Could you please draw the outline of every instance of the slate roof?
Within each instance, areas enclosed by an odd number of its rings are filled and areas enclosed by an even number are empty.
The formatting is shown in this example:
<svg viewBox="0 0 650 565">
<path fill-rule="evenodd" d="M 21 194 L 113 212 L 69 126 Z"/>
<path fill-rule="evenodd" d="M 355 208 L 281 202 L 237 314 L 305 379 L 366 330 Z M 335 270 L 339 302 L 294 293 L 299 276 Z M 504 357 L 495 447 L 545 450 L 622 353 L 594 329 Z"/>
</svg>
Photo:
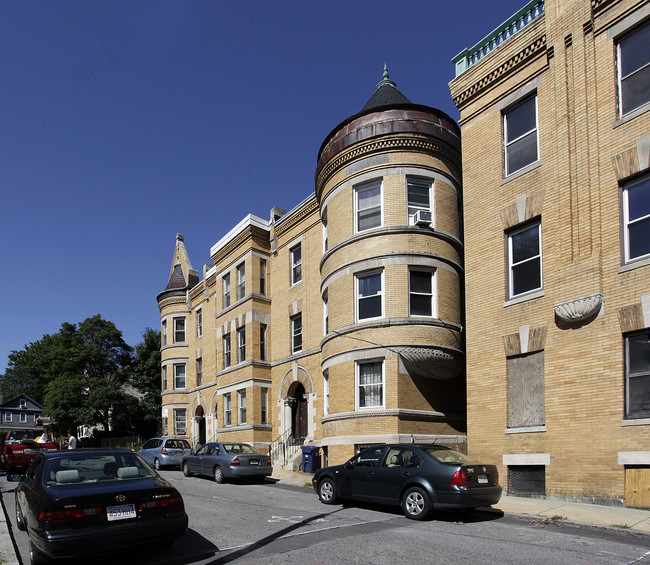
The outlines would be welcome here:
<svg viewBox="0 0 650 565">
<path fill-rule="evenodd" d="M 383 74 L 383 79 L 377 85 L 373 95 L 361 111 L 363 112 L 385 106 L 406 105 L 412 105 L 411 101 L 399 91 L 394 81 L 390 80 L 387 67 L 385 64 Z"/>
</svg>

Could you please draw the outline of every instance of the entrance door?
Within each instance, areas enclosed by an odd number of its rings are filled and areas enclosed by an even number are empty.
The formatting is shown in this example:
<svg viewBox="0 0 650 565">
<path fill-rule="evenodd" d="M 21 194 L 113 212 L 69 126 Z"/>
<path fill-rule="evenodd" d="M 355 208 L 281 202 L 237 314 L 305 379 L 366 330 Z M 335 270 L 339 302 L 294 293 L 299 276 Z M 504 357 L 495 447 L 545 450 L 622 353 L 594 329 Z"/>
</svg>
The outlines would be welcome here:
<svg viewBox="0 0 650 565">
<path fill-rule="evenodd" d="M 298 382 L 291 396 L 296 401 L 292 403 L 292 436 L 296 439 L 303 439 L 307 436 L 308 426 L 307 418 L 308 420 L 307 402 L 305 398 L 305 391 L 304 386 Z"/>
<path fill-rule="evenodd" d="M 198 426 L 198 444 L 203 446 L 206 442 L 206 423 L 204 415 L 204 411 L 202 407 L 198 405 L 195 415 Z"/>
</svg>

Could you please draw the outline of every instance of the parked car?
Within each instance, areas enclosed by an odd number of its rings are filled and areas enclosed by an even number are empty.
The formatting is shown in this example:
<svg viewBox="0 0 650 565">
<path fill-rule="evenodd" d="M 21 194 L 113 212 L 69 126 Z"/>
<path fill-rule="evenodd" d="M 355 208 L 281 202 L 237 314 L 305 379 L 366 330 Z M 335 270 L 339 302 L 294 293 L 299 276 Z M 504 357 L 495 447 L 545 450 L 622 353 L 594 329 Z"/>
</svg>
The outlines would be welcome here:
<svg viewBox="0 0 650 565">
<path fill-rule="evenodd" d="M 84 450 L 80 451 L 62 451 L 39 454 L 28 468 L 15 490 L 15 507 L 17 528 L 28 532 L 32 563 L 46 562 L 51 558 L 68 558 L 90 554 L 117 551 L 145 544 L 167 547 L 178 537 L 184 534 L 188 526 L 188 519 L 180 493 L 166 480 L 160 476 L 135 453 L 127 450 Z"/>
<path fill-rule="evenodd" d="M 148 439 L 143 446 L 138 452 L 145 461 L 154 466 L 155 470 L 159 470 L 163 467 L 176 466 L 180 467 L 183 456 L 190 454 L 192 450 L 190 444 L 186 439 L 162 437 Z"/>
<path fill-rule="evenodd" d="M 1 458 L 8 475 L 12 474 L 16 471 L 23 471 L 39 453 L 47 451 L 57 451 L 58 447 L 46 432 L 42 429 L 14 429 L 7 432 L 2 442 Z"/>
<path fill-rule="evenodd" d="M 327 467 L 317 471 L 312 480 L 314 489 L 323 503 L 332 504 L 341 499 L 400 505 L 407 518 L 424 521 L 436 508 L 450 508 L 469 509 L 496 504 L 500 500 L 502 489 L 498 482 L 498 472 L 496 466 L 482 464 L 453 449 L 439 445 L 392 444 L 372 447 L 362 451 L 342 465 Z"/>
<path fill-rule="evenodd" d="M 273 473 L 270 457 L 263 454 L 251 445 L 243 443 L 228 443 L 212 442 L 204 445 L 193 454 L 183 456 L 182 465 L 183 474 L 187 477 L 196 474 L 210 476 L 218 483 L 222 483 L 225 479 L 236 478 L 250 478 L 262 480 Z"/>
</svg>

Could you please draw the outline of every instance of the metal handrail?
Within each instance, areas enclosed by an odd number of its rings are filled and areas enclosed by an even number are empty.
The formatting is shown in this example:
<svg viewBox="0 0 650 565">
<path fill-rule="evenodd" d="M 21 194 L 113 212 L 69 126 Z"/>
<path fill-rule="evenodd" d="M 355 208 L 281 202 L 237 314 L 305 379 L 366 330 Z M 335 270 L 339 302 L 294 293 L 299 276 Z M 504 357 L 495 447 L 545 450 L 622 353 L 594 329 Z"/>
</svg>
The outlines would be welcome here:
<svg viewBox="0 0 650 565">
<path fill-rule="evenodd" d="M 298 450 L 303 444 L 305 438 L 293 435 L 293 429 L 288 429 L 275 440 L 269 444 L 269 454 L 272 462 L 281 461 L 282 465 L 286 465 L 288 461 Z"/>
</svg>

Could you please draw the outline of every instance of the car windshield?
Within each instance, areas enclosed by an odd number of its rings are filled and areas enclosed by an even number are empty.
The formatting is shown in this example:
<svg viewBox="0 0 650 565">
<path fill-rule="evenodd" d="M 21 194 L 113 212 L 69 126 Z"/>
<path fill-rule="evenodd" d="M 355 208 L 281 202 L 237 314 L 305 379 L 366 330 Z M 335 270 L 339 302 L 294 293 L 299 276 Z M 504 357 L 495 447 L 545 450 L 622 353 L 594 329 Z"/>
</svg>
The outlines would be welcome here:
<svg viewBox="0 0 650 565">
<path fill-rule="evenodd" d="M 43 475 L 43 482 L 45 486 L 55 486 L 117 481 L 144 478 L 152 478 L 156 475 L 136 453 L 85 453 L 75 451 L 66 456 L 48 459 L 45 464 Z"/>
<path fill-rule="evenodd" d="M 15 430 L 10 432 L 7 438 L 7 441 L 12 442 L 27 440 L 34 440 L 43 433 L 42 431 L 34 430 Z"/>
<path fill-rule="evenodd" d="M 226 444 L 223 444 L 224 448 L 228 453 L 241 454 L 259 454 L 259 451 L 253 447 L 247 444 L 241 444 L 230 443 Z"/>
<path fill-rule="evenodd" d="M 426 447 L 423 449 L 438 461 L 443 463 L 460 464 L 467 464 L 476 463 L 475 460 L 462 453 L 452 449 L 439 446 L 434 446 L 430 447 Z"/>
</svg>

